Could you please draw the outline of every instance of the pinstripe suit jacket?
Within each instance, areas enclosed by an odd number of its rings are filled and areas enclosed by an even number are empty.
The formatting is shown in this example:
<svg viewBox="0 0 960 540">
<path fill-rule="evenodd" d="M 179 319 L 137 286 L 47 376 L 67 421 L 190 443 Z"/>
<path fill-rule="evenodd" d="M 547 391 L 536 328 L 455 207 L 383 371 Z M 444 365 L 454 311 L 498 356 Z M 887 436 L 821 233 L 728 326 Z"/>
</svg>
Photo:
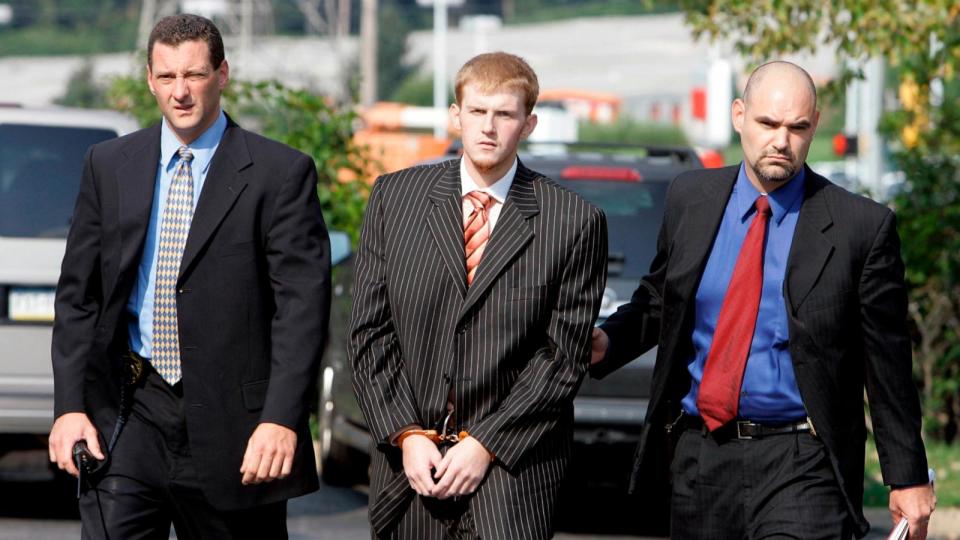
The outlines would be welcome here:
<svg viewBox="0 0 960 540">
<path fill-rule="evenodd" d="M 457 430 L 466 430 L 496 456 L 486 478 L 468 503 L 482 538 L 545 538 L 551 535 L 554 501 L 567 464 L 572 436 L 572 400 L 588 367 L 591 329 L 599 308 L 606 277 L 607 240 L 605 215 L 580 197 L 520 164 L 472 285 L 466 286 L 459 163 L 455 160 L 400 171 L 380 178 L 372 190 L 360 239 L 349 352 L 355 390 L 376 446 L 373 456 L 369 514 L 375 534 L 429 538 L 427 522 L 397 532 L 397 523 L 405 513 L 423 510 L 403 472 L 401 451 L 388 443 L 390 435 L 410 424 L 434 427 L 444 418 L 449 390 L 454 389 Z"/>
<path fill-rule="evenodd" d="M 884 480 L 889 485 L 925 484 L 927 466 L 921 437 L 919 399 L 912 382 L 911 347 L 907 333 L 904 271 L 894 213 L 869 199 L 849 193 L 807 168 L 804 197 L 788 260 L 783 293 L 788 312 L 789 348 L 803 402 L 828 453 L 853 519 L 861 535 L 868 531 L 862 508 L 865 427 L 862 400 L 866 385 Z M 646 489 L 666 480 L 669 459 L 664 426 L 678 417 L 681 401 L 691 387 L 687 365 L 692 355 L 692 335 L 695 295 L 739 169 L 735 167 L 682 173 L 670 186 L 656 260 L 629 302 L 603 324 L 611 343 L 606 359 L 590 371 L 599 378 L 659 343 L 650 402 L 633 473 L 633 488 Z"/>
</svg>

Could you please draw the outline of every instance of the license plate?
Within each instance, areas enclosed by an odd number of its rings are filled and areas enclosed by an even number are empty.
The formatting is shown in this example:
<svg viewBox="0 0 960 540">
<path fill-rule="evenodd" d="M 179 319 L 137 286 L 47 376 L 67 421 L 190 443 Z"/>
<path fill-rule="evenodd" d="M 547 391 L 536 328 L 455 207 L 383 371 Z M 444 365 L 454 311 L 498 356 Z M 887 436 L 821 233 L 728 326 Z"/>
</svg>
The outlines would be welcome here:
<svg viewBox="0 0 960 540">
<path fill-rule="evenodd" d="M 17 287 L 10 289 L 8 297 L 8 307 L 9 319 L 15 321 L 54 321 L 54 306 L 55 290 L 51 288 L 23 288 Z"/>
</svg>

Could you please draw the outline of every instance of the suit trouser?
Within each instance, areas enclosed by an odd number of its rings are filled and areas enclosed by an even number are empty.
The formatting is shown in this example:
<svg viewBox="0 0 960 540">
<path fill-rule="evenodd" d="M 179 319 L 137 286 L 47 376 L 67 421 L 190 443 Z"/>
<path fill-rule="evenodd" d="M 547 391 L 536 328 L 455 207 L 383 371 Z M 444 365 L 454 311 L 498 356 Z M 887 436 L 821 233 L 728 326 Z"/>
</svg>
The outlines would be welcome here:
<svg viewBox="0 0 960 540">
<path fill-rule="evenodd" d="M 82 494 L 80 504 L 83 538 L 103 540 L 158 539 L 167 540 L 172 522 L 179 539 L 287 539 L 286 520 L 286 501 L 234 512 L 225 512 L 214 509 L 201 490 L 195 462 L 190 453 L 180 384 L 169 387 L 149 365 L 146 378 L 134 392 L 130 416 L 111 454 L 107 472 Z M 240 478 L 238 463 L 237 483 Z"/>
<path fill-rule="evenodd" d="M 676 539 L 713 539 L 722 540 L 787 538 L 802 539 L 848 539 L 853 537 L 846 505 L 822 442 L 808 432 L 767 436 L 763 438 L 747 440 L 718 438 L 689 428 L 681 434 L 672 464 L 673 492 L 671 503 L 671 538 Z"/>
</svg>

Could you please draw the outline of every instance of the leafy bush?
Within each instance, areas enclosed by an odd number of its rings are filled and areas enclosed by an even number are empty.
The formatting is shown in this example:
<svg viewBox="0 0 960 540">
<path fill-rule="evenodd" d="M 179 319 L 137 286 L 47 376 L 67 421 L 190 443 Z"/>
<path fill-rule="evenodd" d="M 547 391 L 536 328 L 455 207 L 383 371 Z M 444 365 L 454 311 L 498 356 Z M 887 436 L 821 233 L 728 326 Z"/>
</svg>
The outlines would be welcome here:
<svg viewBox="0 0 960 540">
<path fill-rule="evenodd" d="M 318 171 L 318 195 L 328 227 L 349 233 L 355 244 L 358 238 L 369 187 L 364 178 L 370 159 L 367 151 L 353 142 L 353 126 L 357 119 L 356 113 L 349 107 L 332 104 L 322 97 L 307 90 L 289 88 L 276 81 L 262 82 L 232 81 L 224 95 L 223 106 L 239 123 L 265 136 L 284 143 L 313 157 Z M 132 115 L 141 125 L 146 126 L 160 121 L 161 116 L 154 97 L 150 93 L 144 77 L 126 76 L 114 80 L 108 92 L 108 99 L 112 107 Z"/>
</svg>

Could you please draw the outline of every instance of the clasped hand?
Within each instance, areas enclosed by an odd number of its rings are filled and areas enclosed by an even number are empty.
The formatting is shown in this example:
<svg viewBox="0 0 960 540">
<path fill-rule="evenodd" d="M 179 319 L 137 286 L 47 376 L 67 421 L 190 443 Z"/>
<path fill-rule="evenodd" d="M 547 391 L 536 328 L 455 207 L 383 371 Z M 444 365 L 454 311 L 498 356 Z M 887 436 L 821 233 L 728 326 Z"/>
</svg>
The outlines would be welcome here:
<svg viewBox="0 0 960 540">
<path fill-rule="evenodd" d="M 404 470 L 411 487 L 420 495 L 441 499 L 472 494 L 485 476 L 492 459 L 488 451 L 474 438 L 468 436 L 451 447 L 443 456 L 431 440 L 421 435 L 411 435 L 404 440 L 402 449 Z"/>
</svg>

